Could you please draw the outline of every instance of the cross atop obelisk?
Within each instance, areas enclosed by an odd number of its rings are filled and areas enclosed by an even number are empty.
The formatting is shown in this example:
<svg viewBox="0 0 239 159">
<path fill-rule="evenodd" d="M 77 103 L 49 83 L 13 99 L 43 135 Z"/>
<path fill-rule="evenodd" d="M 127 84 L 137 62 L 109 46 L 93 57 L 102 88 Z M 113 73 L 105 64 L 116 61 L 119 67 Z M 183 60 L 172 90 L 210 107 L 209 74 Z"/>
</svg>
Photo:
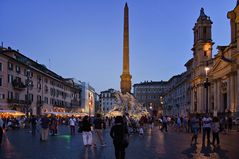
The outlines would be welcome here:
<svg viewBox="0 0 239 159">
<path fill-rule="evenodd" d="M 130 75 L 129 64 L 129 31 L 128 14 L 128 6 L 126 2 L 124 9 L 124 28 L 123 51 L 123 71 L 121 76 L 121 92 L 124 94 L 128 92 L 129 94 L 131 91 L 131 80 L 132 76 Z"/>
</svg>

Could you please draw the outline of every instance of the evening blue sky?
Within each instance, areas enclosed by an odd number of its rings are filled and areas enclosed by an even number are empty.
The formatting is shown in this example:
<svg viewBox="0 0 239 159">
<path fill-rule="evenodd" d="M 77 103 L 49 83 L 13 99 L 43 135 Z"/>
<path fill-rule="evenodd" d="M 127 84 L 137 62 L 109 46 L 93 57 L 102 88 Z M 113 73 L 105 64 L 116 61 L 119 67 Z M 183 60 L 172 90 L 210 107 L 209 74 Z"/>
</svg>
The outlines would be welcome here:
<svg viewBox="0 0 239 159">
<path fill-rule="evenodd" d="M 0 41 L 3 42 L 5 47 L 11 46 L 14 49 L 19 49 L 21 53 L 45 65 L 49 68 L 65 78 L 72 77 L 89 83 L 95 88 L 98 93 L 109 88 L 120 89 L 120 76 L 122 72 L 123 28 L 123 10 L 126 0 L 0 0 L 0 17 L 1 21 L 0 28 Z M 128 0 L 129 12 L 130 50 L 130 69 L 132 76 L 132 83 L 138 83 L 145 80 L 152 81 L 168 80 L 174 75 L 182 73 L 186 70 L 184 64 L 192 57 L 193 35 L 192 29 L 199 15 L 201 7 L 204 7 L 206 15 L 210 16 L 213 22 L 212 33 L 212 38 L 215 43 L 213 51 L 213 55 L 217 52 L 216 45 L 228 45 L 230 41 L 230 23 L 227 17 L 227 12 L 233 9 L 236 4 L 236 0 Z"/>
</svg>

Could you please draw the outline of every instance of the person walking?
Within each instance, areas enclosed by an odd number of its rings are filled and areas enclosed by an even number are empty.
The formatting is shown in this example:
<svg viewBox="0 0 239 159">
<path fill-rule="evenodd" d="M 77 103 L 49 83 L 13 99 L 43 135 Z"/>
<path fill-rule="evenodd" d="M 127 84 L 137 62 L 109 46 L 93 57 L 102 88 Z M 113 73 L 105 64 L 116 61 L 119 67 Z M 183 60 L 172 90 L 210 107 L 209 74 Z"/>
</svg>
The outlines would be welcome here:
<svg viewBox="0 0 239 159">
<path fill-rule="evenodd" d="M 115 125 L 113 126 L 112 127 L 110 131 L 110 136 L 112 137 L 115 150 L 115 155 L 116 159 L 125 159 L 125 149 L 128 145 L 128 139 L 129 135 L 128 133 L 128 129 L 126 125 L 125 123 L 124 125 L 123 117 L 121 116 L 117 116 L 115 119 Z"/>
<path fill-rule="evenodd" d="M 232 130 L 233 121 L 231 116 L 229 116 L 228 119 L 228 132 L 231 132 Z"/>
<path fill-rule="evenodd" d="M 47 116 L 46 114 L 41 120 L 41 129 L 42 127 L 41 132 L 41 139 L 42 141 L 46 141 L 48 139 L 49 125 L 50 121 L 48 117 Z"/>
<path fill-rule="evenodd" d="M 57 120 L 55 116 L 53 116 L 55 115 L 51 116 L 50 125 L 50 132 L 52 136 L 55 136 L 57 133 Z"/>
<path fill-rule="evenodd" d="M 35 116 L 32 116 L 30 120 L 31 124 L 31 130 L 32 128 L 31 134 L 32 132 L 32 136 L 35 136 L 36 132 L 36 128 L 37 120 Z"/>
<path fill-rule="evenodd" d="M 160 128 L 161 131 L 165 130 L 165 132 L 168 132 L 167 126 L 168 120 L 167 121 L 167 116 L 163 116 L 162 121 L 163 125 L 161 129 Z"/>
<path fill-rule="evenodd" d="M 3 125 L 4 123 L 1 117 L 0 118 L 0 147 L 2 145 L 3 131 Z"/>
<path fill-rule="evenodd" d="M 73 115 L 69 120 L 70 130 L 71 131 L 71 135 L 74 135 L 75 133 L 76 120 Z"/>
<path fill-rule="evenodd" d="M 180 116 L 178 115 L 176 122 L 177 127 L 177 131 L 180 132 L 181 130 L 182 122 Z"/>
<path fill-rule="evenodd" d="M 207 145 L 210 145 L 210 138 L 211 128 L 212 120 L 210 116 L 208 115 L 210 114 L 206 114 L 205 117 L 204 116 L 202 120 L 203 132 L 202 145 L 205 146 L 205 138 L 207 135 Z"/>
<path fill-rule="evenodd" d="M 220 126 L 218 117 L 214 117 L 213 120 L 212 126 L 213 138 L 212 144 L 215 145 L 215 139 L 217 141 L 217 145 L 221 144 L 220 143 L 219 134 L 220 130 Z"/>
<path fill-rule="evenodd" d="M 102 119 L 100 114 L 97 114 L 96 117 L 93 122 L 94 126 L 94 130 L 98 139 L 99 139 L 101 146 L 105 146 L 104 140 L 103 137 L 103 131 L 104 121 Z"/>
<path fill-rule="evenodd" d="M 191 124 L 193 132 L 192 140 L 191 141 L 191 145 L 193 145 L 193 140 L 195 145 L 197 144 L 198 133 L 199 129 L 199 120 L 198 115 L 195 114 L 195 116 L 194 114 L 191 120 Z"/>
<path fill-rule="evenodd" d="M 89 119 L 89 116 L 85 116 L 83 119 L 82 124 L 82 132 L 83 142 L 85 147 L 93 145 L 92 144 L 92 137 L 91 126 L 92 126 Z"/>
</svg>

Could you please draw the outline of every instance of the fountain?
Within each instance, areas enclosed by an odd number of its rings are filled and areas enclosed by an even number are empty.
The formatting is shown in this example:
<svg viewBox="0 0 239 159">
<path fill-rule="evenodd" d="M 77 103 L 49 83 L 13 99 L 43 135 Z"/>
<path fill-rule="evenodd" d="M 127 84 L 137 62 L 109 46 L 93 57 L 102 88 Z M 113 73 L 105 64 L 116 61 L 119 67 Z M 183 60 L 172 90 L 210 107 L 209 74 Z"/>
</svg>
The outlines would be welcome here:
<svg viewBox="0 0 239 159">
<path fill-rule="evenodd" d="M 115 93 L 116 101 L 113 107 L 106 115 L 107 116 L 114 116 L 126 114 L 126 113 L 129 114 L 130 117 L 139 119 L 141 116 L 148 115 L 148 112 L 145 107 L 143 107 L 141 103 L 138 102 L 132 94 L 128 93 L 122 94 L 122 93 L 118 91 Z"/>
</svg>

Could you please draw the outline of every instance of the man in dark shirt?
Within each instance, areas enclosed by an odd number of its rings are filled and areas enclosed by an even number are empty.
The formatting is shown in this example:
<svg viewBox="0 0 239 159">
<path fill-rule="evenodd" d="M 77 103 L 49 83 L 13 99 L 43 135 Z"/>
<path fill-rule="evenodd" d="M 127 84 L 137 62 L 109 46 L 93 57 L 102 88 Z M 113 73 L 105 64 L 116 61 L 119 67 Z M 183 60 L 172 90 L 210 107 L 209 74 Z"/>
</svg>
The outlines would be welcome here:
<svg viewBox="0 0 239 159">
<path fill-rule="evenodd" d="M 129 144 L 128 139 L 128 131 L 127 126 L 123 121 L 123 117 L 121 116 L 117 116 L 115 119 L 115 125 L 111 127 L 110 136 L 112 137 L 115 150 L 115 155 L 116 159 L 125 159 L 125 149 L 128 145 Z"/>
<path fill-rule="evenodd" d="M 95 119 L 94 120 L 94 129 L 98 139 L 99 139 L 101 146 L 105 146 L 105 144 L 103 138 L 103 127 L 104 123 L 102 122 L 105 122 L 101 119 L 101 115 L 99 114 L 97 114 Z"/>
<path fill-rule="evenodd" d="M 4 124 L 2 119 L 1 118 L 0 116 L 0 147 L 2 143 L 3 129 L 3 124 Z"/>
<path fill-rule="evenodd" d="M 37 120 L 35 116 L 32 116 L 31 121 L 30 119 L 32 131 L 32 135 L 35 136 L 36 130 L 36 128 Z"/>
<path fill-rule="evenodd" d="M 46 141 L 48 138 L 49 125 L 50 121 L 48 117 L 47 116 L 46 114 L 41 120 L 41 125 L 42 129 L 41 134 L 42 135 L 41 138 L 42 141 Z"/>
</svg>

